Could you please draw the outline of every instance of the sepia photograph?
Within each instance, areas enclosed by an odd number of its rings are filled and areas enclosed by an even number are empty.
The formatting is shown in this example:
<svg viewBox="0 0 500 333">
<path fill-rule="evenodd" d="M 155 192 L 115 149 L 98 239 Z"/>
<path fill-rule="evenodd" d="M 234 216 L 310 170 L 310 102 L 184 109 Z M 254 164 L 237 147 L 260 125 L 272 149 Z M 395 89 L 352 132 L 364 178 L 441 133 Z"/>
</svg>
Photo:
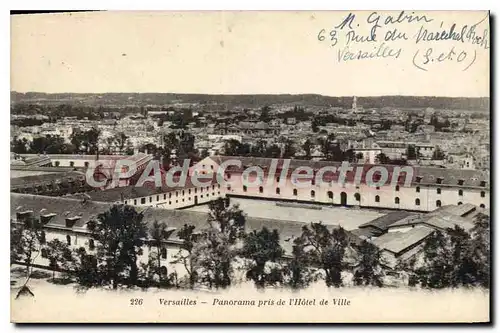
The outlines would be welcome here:
<svg viewBox="0 0 500 333">
<path fill-rule="evenodd" d="M 103 11 L 44 13 L 11 13 L 10 170 L 10 320 L 17 323 L 490 323 L 491 252 L 490 211 L 492 207 L 490 103 L 490 13 L 486 11 Z"/>
</svg>

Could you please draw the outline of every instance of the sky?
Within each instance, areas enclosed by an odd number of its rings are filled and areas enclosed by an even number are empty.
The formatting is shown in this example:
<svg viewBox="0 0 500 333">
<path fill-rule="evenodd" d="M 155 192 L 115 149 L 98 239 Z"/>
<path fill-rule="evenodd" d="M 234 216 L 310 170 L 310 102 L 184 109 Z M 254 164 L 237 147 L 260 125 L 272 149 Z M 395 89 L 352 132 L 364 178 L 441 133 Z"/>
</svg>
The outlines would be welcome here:
<svg viewBox="0 0 500 333">
<path fill-rule="evenodd" d="M 476 24 L 488 14 L 484 12 L 435 12 L 423 13 L 433 21 L 425 24 L 418 22 L 382 25 L 377 42 L 347 43 L 346 31 L 338 31 L 337 45 L 333 46 L 329 38 L 319 42 L 318 33 L 323 29 L 328 33 L 346 17 L 350 12 L 109 12 L 21 15 L 11 17 L 11 90 L 21 92 L 35 91 L 52 93 L 61 92 L 88 93 L 121 92 L 197 93 L 218 94 L 291 94 L 312 93 L 333 96 L 417 95 L 424 96 L 479 97 L 489 96 L 489 51 L 480 46 L 452 41 L 415 43 L 415 36 L 421 27 L 433 31 L 456 22 L 457 26 Z M 339 61 L 339 52 L 347 50 L 354 53 L 374 50 L 382 43 L 395 51 L 401 49 L 399 58 L 392 57 Z M 354 30 L 359 36 L 368 35 L 372 24 L 368 24 L 370 12 L 355 12 Z M 394 28 L 404 32 L 409 40 L 383 42 L 383 35 Z M 462 52 L 463 60 L 437 61 L 439 53 L 448 54 L 453 47 L 457 54 Z M 430 47 L 434 61 L 420 69 L 412 63 L 422 64 L 425 60 L 424 55 Z M 477 29 L 479 35 L 490 30 L 486 19 Z M 380 15 L 382 23 L 389 13 L 396 18 L 400 12 L 372 14 L 372 19 Z M 467 70 L 463 70 L 473 58 L 473 63 Z"/>
</svg>

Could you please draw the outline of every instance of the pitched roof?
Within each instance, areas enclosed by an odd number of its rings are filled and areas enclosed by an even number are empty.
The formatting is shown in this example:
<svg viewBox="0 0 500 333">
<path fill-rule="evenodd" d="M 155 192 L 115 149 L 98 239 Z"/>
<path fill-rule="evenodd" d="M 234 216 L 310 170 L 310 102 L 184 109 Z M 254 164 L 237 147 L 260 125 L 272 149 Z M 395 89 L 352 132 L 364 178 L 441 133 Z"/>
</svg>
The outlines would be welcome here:
<svg viewBox="0 0 500 333">
<path fill-rule="evenodd" d="M 489 186 L 489 172 L 478 170 L 455 169 L 413 166 L 406 166 L 414 169 L 412 183 L 414 185 L 421 184 L 426 185 L 445 186 L 482 187 L 488 190 Z M 277 159 L 257 157 L 223 156 L 210 156 L 209 158 L 219 165 L 224 162 L 231 160 L 236 160 L 241 161 L 242 168 L 233 167 L 229 167 L 234 170 L 245 169 L 250 166 L 259 166 L 264 169 L 269 169 L 273 160 L 277 161 L 277 167 L 280 168 L 284 163 L 285 159 Z M 307 166 L 315 169 L 319 169 L 326 166 L 341 166 L 341 162 L 325 161 L 318 161 L 290 159 L 289 170 L 290 174 L 296 168 L 300 166 Z M 394 168 L 397 167 L 404 168 L 404 166 L 368 164 L 358 164 L 350 163 L 350 166 L 364 169 L 363 177 L 368 170 L 375 166 L 383 166 L 388 172 L 389 179 L 391 179 Z M 347 172 L 346 181 L 350 182 L 354 180 L 355 172 Z M 337 179 L 338 173 L 332 178 Z M 459 185 L 460 180 L 463 180 L 463 184 Z M 481 185 L 484 180 L 484 186 Z M 440 183 L 437 182 L 440 178 Z"/>
<path fill-rule="evenodd" d="M 66 221 L 66 217 L 82 216 L 74 226 L 84 232 L 85 224 L 90 220 L 95 218 L 100 214 L 111 208 L 114 204 L 72 198 L 54 197 L 11 193 L 11 219 L 16 220 L 16 212 L 32 210 L 36 217 L 41 214 L 48 214 L 52 213 L 56 214 L 47 225 L 49 227 L 65 228 Z M 186 224 L 194 225 L 198 231 L 208 226 L 207 221 L 208 214 L 206 213 L 184 210 L 169 210 L 152 207 L 140 208 L 138 206 L 137 211 L 142 211 L 144 215 L 143 220 L 148 225 L 152 225 L 154 221 L 165 222 L 169 228 L 175 228 L 178 230 Z M 271 230 L 276 229 L 280 232 L 280 243 L 287 253 L 291 253 L 293 244 L 293 239 L 302 234 L 302 228 L 307 224 L 299 222 L 259 218 L 246 216 L 246 227 L 247 231 L 254 230 L 260 230 L 263 226 Z M 350 241 L 356 243 L 361 241 L 359 238 L 347 231 Z M 170 239 L 174 240 L 179 240 L 175 231 Z M 339 226 L 332 226 L 328 225 L 329 230 Z"/>
<path fill-rule="evenodd" d="M 455 215 L 444 212 L 438 213 L 432 213 L 417 215 L 408 216 L 407 218 L 398 221 L 392 224 L 388 227 L 389 229 L 404 226 L 425 225 L 436 228 L 441 230 L 445 230 L 449 228 L 453 228 L 457 225 L 462 228 L 466 230 L 470 230 L 474 226 L 472 222 L 468 219 Z"/>
<path fill-rule="evenodd" d="M 373 242 L 373 244 L 382 249 L 387 250 L 397 255 L 401 255 L 406 249 L 422 241 L 429 235 L 433 232 L 434 229 L 424 226 L 417 226 L 406 232 L 389 232 L 377 238 Z"/>
<path fill-rule="evenodd" d="M 11 188 L 16 188 L 35 185 L 38 184 L 45 184 L 55 182 L 67 181 L 74 180 L 85 180 L 85 173 L 76 171 L 70 171 L 68 172 L 60 172 L 48 173 L 30 176 L 20 177 L 11 179 Z"/>
<path fill-rule="evenodd" d="M 383 232 L 387 230 L 389 226 L 411 215 L 415 215 L 416 214 L 405 211 L 395 211 L 365 223 L 360 225 L 359 228 L 373 227 Z"/>
<path fill-rule="evenodd" d="M 143 186 L 135 186 L 135 185 L 120 187 L 104 190 L 97 190 L 85 193 L 92 200 L 103 202 L 114 202 L 160 194 L 198 187 L 193 184 L 190 177 L 188 176 L 183 186 L 170 187 L 165 184 L 161 187 L 155 187 L 154 182 L 150 181 L 144 182 Z M 202 180 L 198 180 L 203 184 L 203 187 L 207 186 L 218 185 L 214 180 L 206 179 Z M 76 197 L 80 197 L 82 196 L 77 194 Z"/>
</svg>

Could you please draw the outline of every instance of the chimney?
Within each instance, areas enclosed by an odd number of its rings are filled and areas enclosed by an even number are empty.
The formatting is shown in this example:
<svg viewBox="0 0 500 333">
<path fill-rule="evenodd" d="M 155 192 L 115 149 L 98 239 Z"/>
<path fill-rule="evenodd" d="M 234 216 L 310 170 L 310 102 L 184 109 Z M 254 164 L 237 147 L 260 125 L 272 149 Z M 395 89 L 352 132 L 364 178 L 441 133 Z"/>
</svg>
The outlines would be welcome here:
<svg viewBox="0 0 500 333">
<path fill-rule="evenodd" d="M 66 227 L 69 228 L 73 228 L 73 227 L 80 218 L 79 216 L 74 216 L 76 217 L 70 217 L 66 218 Z"/>
</svg>

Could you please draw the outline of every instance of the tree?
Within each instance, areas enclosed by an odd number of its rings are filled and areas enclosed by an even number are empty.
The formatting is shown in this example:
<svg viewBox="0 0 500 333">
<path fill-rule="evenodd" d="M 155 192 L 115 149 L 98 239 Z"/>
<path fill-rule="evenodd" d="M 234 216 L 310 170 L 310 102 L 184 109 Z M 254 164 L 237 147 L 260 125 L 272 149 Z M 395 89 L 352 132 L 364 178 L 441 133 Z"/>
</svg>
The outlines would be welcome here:
<svg viewBox="0 0 500 333">
<path fill-rule="evenodd" d="M 490 243 L 491 239 L 490 232 L 490 217 L 481 213 L 476 216 L 474 223 L 474 226 L 471 230 L 471 241 L 468 255 L 470 258 L 474 266 L 475 283 L 480 286 L 488 289 L 490 285 L 490 262 L 491 258 L 490 251 Z"/>
<path fill-rule="evenodd" d="M 308 252 L 306 252 L 306 241 L 303 237 L 299 237 L 293 240 L 292 258 L 287 265 L 283 268 L 284 284 L 293 289 L 301 289 L 309 286 L 311 282 L 315 281 L 315 271 L 311 264 L 312 263 L 312 259 Z"/>
<path fill-rule="evenodd" d="M 71 136 L 71 143 L 76 147 L 77 151 L 87 154 L 94 154 L 98 153 L 99 146 L 98 148 L 99 139 L 101 132 L 99 129 L 93 128 L 87 131 L 78 131 L 74 132 Z"/>
<path fill-rule="evenodd" d="M 445 231 L 435 231 L 425 240 L 423 250 L 421 263 L 413 263 L 413 267 L 410 271 L 410 285 L 420 284 L 422 287 L 436 289 L 452 287 L 471 286 L 477 285 L 476 279 L 477 273 L 477 269 L 470 251 L 471 247 L 471 237 L 462 227 L 456 226 Z"/>
<path fill-rule="evenodd" d="M 195 227 L 192 225 L 184 225 L 182 229 L 178 231 L 177 235 L 180 240 L 181 238 L 182 243 L 178 252 L 174 257 L 175 259 L 172 263 L 176 264 L 178 263 L 182 263 L 187 272 L 188 278 L 189 287 L 193 289 L 198 279 L 198 274 L 195 265 L 195 259 L 193 255 L 193 251 L 194 247 L 199 235 L 194 233 Z"/>
<path fill-rule="evenodd" d="M 316 119 L 318 118 L 313 118 L 312 122 L 311 123 L 311 128 L 314 133 L 318 133 L 319 131 L 319 126 L 320 122 Z"/>
<path fill-rule="evenodd" d="M 354 270 L 354 284 L 360 286 L 373 286 L 382 287 L 383 283 L 383 278 L 384 274 L 381 263 L 381 254 L 379 249 L 374 245 L 365 240 L 364 240 L 358 249 L 360 259 L 357 265 Z"/>
<path fill-rule="evenodd" d="M 416 160 L 418 158 L 416 149 L 414 145 L 409 145 L 407 148 L 407 153 L 406 151 L 407 159 L 408 160 Z"/>
<path fill-rule="evenodd" d="M 15 136 L 11 142 L 11 151 L 17 154 L 24 154 L 28 153 L 29 142 L 28 141 L 26 138 L 20 139 L 19 139 L 16 137 Z"/>
<path fill-rule="evenodd" d="M 327 227 L 321 223 L 311 223 L 310 227 L 306 226 L 303 227 L 301 236 L 304 240 L 304 245 L 310 250 L 306 250 L 311 257 L 311 263 L 324 270 L 326 286 L 331 286 L 340 287 L 342 283 L 341 273 L 344 268 L 344 257 L 346 248 L 348 244 L 347 234 L 343 228 L 339 227 L 329 231 Z"/>
<path fill-rule="evenodd" d="M 433 160 L 441 160 L 445 159 L 445 155 L 444 153 L 439 146 L 437 146 L 434 151 L 432 157 Z"/>
<path fill-rule="evenodd" d="M 21 262 L 26 266 L 26 278 L 24 283 L 18 292 L 16 298 L 24 294 L 34 295 L 28 287 L 28 283 L 31 277 L 33 270 L 33 265 L 36 259 L 40 254 L 42 245 L 45 241 L 42 225 L 38 219 L 30 215 L 28 215 L 18 222 L 18 224 L 11 224 L 11 233 L 14 237 L 11 241 L 11 259 Z"/>
<path fill-rule="evenodd" d="M 53 280 L 55 277 L 55 271 L 63 269 L 67 270 L 70 264 L 73 260 L 72 251 L 68 245 L 68 244 L 57 239 L 54 239 L 47 243 L 45 249 L 47 254 L 47 258 L 49 261 L 49 266 L 53 271 Z"/>
<path fill-rule="evenodd" d="M 146 227 L 142 221 L 143 217 L 143 213 L 137 213 L 133 207 L 124 205 L 115 205 L 107 211 L 98 215 L 97 220 L 91 222 L 86 225 L 91 233 L 91 237 L 97 242 L 96 249 L 100 279 L 104 283 L 111 284 L 113 289 L 117 289 L 119 283 L 125 282 L 129 285 L 136 285 L 138 276 L 137 257 L 142 254 L 143 239 L 145 239 L 147 234 Z"/>
<path fill-rule="evenodd" d="M 196 259 L 195 267 L 199 267 L 203 274 L 202 281 L 206 282 L 210 288 L 225 288 L 231 286 L 232 262 L 237 255 L 238 245 L 238 241 L 244 235 L 245 217 L 242 210 L 236 205 L 230 207 L 226 206 L 226 201 L 219 197 L 218 199 L 209 203 L 209 215 L 207 220 L 209 226 L 202 235 L 193 250 L 193 254 Z"/>
<path fill-rule="evenodd" d="M 73 273 L 80 288 L 90 288 L 96 286 L 100 286 L 107 282 L 105 281 L 103 284 L 103 279 L 104 275 L 99 269 L 98 264 L 98 260 L 96 255 L 90 254 L 82 247 L 78 249 L 73 250 L 73 261 L 70 266 L 70 268 Z"/>
<path fill-rule="evenodd" d="M 264 287 L 267 285 L 273 285 L 282 282 L 281 270 L 275 264 L 280 260 L 284 253 L 279 241 L 280 238 L 277 230 L 269 231 L 265 226 L 259 231 L 253 231 L 246 236 L 244 240 L 244 244 L 240 254 L 244 257 L 251 260 L 248 266 L 248 270 L 246 274 L 247 279 L 253 280 L 256 286 L 260 288 Z M 267 263 L 274 264 L 273 267 L 266 267 Z"/>
<path fill-rule="evenodd" d="M 283 144 L 284 145 L 283 150 L 282 158 L 288 159 L 294 157 L 296 153 L 296 150 L 293 144 L 293 141 L 287 138 Z"/>
<path fill-rule="evenodd" d="M 376 156 L 377 163 L 378 162 L 380 164 L 391 164 L 391 160 L 383 153 L 381 153 Z"/>
<path fill-rule="evenodd" d="M 261 113 L 259 119 L 260 121 L 268 123 L 271 119 L 269 115 L 269 111 L 272 109 L 267 105 L 261 108 Z"/>
<path fill-rule="evenodd" d="M 302 146 L 303 150 L 304 150 L 306 159 L 310 159 L 311 157 L 311 152 L 312 144 L 310 140 L 308 139 L 306 139 Z"/>
<path fill-rule="evenodd" d="M 174 230 L 168 230 L 167 223 L 155 221 L 149 230 L 149 240 L 148 242 L 151 247 L 151 251 L 149 252 L 148 265 L 147 266 L 149 274 L 150 279 L 152 275 L 158 275 L 158 282 L 159 286 L 161 286 L 168 283 L 168 271 L 163 270 L 161 262 L 163 256 L 166 258 L 167 254 L 167 249 L 165 243 L 172 234 Z"/>
</svg>

